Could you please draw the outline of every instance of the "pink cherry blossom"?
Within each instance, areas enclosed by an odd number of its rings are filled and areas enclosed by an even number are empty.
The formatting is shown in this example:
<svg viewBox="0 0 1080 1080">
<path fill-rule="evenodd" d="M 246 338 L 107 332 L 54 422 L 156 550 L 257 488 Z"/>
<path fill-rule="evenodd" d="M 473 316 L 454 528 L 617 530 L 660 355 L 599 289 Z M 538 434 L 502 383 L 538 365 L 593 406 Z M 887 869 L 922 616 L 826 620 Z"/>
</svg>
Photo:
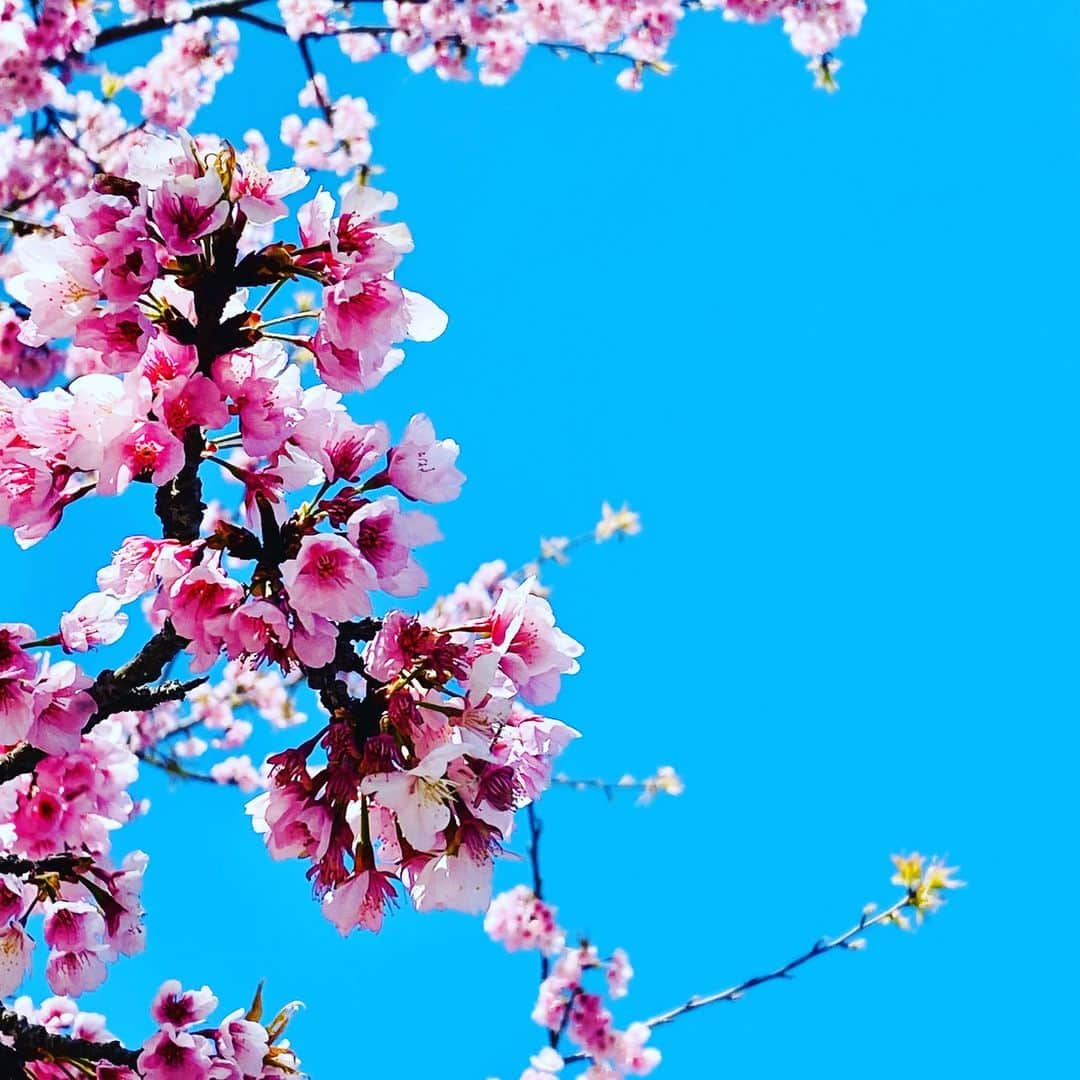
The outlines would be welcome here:
<svg viewBox="0 0 1080 1080">
<path fill-rule="evenodd" d="M 205 670 L 217 659 L 231 613 L 242 601 L 244 594 L 243 586 L 223 573 L 219 566 L 204 562 L 175 579 L 164 600 L 177 633 L 190 641 L 189 650 L 193 656 L 192 665 L 198 670 Z"/>
<path fill-rule="evenodd" d="M 300 791 L 274 784 L 270 790 L 250 801 L 245 810 L 252 816 L 255 830 L 265 836 L 268 850 L 272 858 L 279 860 L 298 857 L 321 859 L 331 840 L 332 819 L 324 804 L 310 800 Z"/>
<path fill-rule="evenodd" d="M 308 182 L 308 175 L 303 169 L 295 168 L 270 172 L 250 155 L 240 156 L 238 173 L 230 188 L 229 197 L 250 220 L 259 223 L 268 223 L 284 217 L 288 211 L 282 198 L 301 190 Z"/>
<path fill-rule="evenodd" d="M 454 465 L 459 453 L 458 444 L 451 439 L 437 440 L 432 423 L 424 414 L 416 414 L 411 418 L 400 443 L 391 449 L 386 475 L 390 483 L 408 498 L 434 503 L 449 501 L 457 497 L 465 477 Z"/>
<path fill-rule="evenodd" d="M 201 177 L 181 176 L 162 184 L 154 194 L 152 205 L 153 220 L 172 255 L 194 255 L 200 250 L 199 239 L 217 230 L 224 224 L 229 212 L 229 205 L 225 200 L 221 181 L 216 173 L 211 172 Z"/>
<path fill-rule="evenodd" d="M 223 1058 L 236 1064 L 244 1076 L 261 1076 L 263 1072 L 263 1062 L 268 1049 L 268 1037 L 266 1029 L 261 1025 L 245 1018 L 244 1010 L 238 1009 L 226 1016 L 217 1029 L 216 1040 L 218 1052 Z"/>
<path fill-rule="evenodd" d="M 67 951 L 54 949 L 50 952 L 45 969 L 46 980 L 54 993 L 77 996 L 97 988 L 106 980 L 107 972 L 106 961 L 111 958 L 110 951 L 106 945 L 100 943 Z"/>
<path fill-rule="evenodd" d="M 520 885 L 495 897 L 485 915 L 484 930 L 493 940 L 502 943 L 509 952 L 525 949 L 536 949 L 547 955 L 559 953 L 565 944 L 565 933 L 555 922 L 555 909 L 547 905 L 526 886 Z"/>
<path fill-rule="evenodd" d="M 128 616 L 120 610 L 121 600 L 104 592 L 96 592 L 88 595 L 79 601 L 71 611 L 63 614 L 60 621 L 60 635 L 65 652 L 83 652 L 100 645 L 112 644 L 122 636 L 128 624 Z"/>
<path fill-rule="evenodd" d="M 98 571 L 97 582 L 100 589 L 116 597 L 123 603 L 128 603 L 156 586 L 159 581 L 169 583 L 190 567 L 191 550 L 172 540 L 157 540 L 143 536 L 127 537 L 115 554 L 110 565 Z"/>
<path fill-rule="evenodd" d="M 380 931 L 386 906 L 394 901 L 395 893 L 391 879 L 386 874 L 373 870 L 361 870 L 324 897 L 323 912 L 344 937 L 357 925 L 375 932 Z"/>
<path fill-rule="evenodd" d="M 98 483 L 98 491 L 102 494 L 118 494 L 124 491 L 131 481 L 147 473 L 152 483 L 159 487 L 179 473 L 184 463 L 183 444 L 165 424 L 155 421 L 143 421 L 135 425 L 124 438 L 110 441 L 104 448 Z"/>
<path fill-rule="evenodd" d="M 171 1023 L 163 1023 L 161 1029 L 144 1043 L 138 1059 L 139 1074 L 146 1080 L 209 1080 L 212 1074 L 211 1043 L 204 1037 L 179 1030 Z"/>
<path fill-rule="evenodd" d="M 531 578 L 515 588 L 503 590 L 492 613 L 490 628 L 492 646 L 500 668 L 512 681 L 524 698 L 534 704 L 542 705 L 553 701 L 557 694 L 561 675 L 575 673 L 580 669 L 576 659 L 583 651 L 583 647 L 555 626 L 554 615 L 548 601 L 534 594 Z"/>
<path fill-rule="evenodd" d="M 179 980 L 171 979 L 162 983 L 151 1005 L 150 1013 L 155 1022 L 163 1026 L 170 1024 L 177 1028 L 181 1028 L 204 1021 L 217 1007 L 218 1001 L 207 985 L 198 990 L 183 990 Z"/>
<path fill-rule="evenodd" d="M 83 728 L 97 710 L 97 703 L 88 691 L 94 681 L 69 660 L 44 664 L 33 689 L 32 705 L 34 720 L 24 736 L 29 743 L 50 754 L 74 753 L 79 747 Z"/>
<path fill-rule="evenodd" d="M 420 511 L 402 512 L 395 496 L 385 496 L 361 507 L 350 516 L 347 525 L 349 538 L 374 570 L 379 588 L 395 596 L 411 596 L 427 585 L 427 576 L 412 556 L 412 548 L 441 539 L 437 524 L 433 518 Z"/>
<path fill-rule="evenodd" d="M 0 996 L 6 997 L 12 994 L 23 981 L 29 972 L 32 961 L 33 940 L 19 922 L 9 922 L 0 932 Z"/>
<path fill-rule="evenodd" d="M 372 612 L 369 592 L 377 586 L 373 569 L 345 537 L 319 534 L 303 537 L 297 557 L 282 564 L 281 575 L 292 608 L 299 613 L 317 615 L 337 622 Z"/>
</svg>

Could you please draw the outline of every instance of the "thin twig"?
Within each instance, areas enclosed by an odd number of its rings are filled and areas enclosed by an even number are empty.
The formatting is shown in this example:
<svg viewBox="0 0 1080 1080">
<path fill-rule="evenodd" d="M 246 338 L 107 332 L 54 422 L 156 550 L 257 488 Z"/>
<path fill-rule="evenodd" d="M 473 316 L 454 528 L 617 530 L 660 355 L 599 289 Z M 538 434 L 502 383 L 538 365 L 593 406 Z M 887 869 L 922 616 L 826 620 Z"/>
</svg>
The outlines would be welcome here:
<svg viewBox="0 0 1080 1080">
<path fill-rule="evenodd" d="M 543 898 L 543 887 L 539 856 L 539 846 L 542 829 L 541 823 L 536 812 L 534 803 L 530 802 L 526 808 L 526 812 L 529 829 L 529 844 L 528 849 L 533 881 L 533 893 L 538 900 Z M 542 980 L 547 978 L 550 972 L 550 959 L 541 951 L 540 957 L 541 975 Z"/>
<path fill-rule="evenodd" d="M 892 920 L 907 907 L 914 906 L 916 895 L 909 891 L 888 908 L 871 917 L 869 910 L 864 913 L 858 923 L 835 938 L 820 938 L 811 948 L 780 967 L 761 975 L 754 976 L 736 985 L 710 995 L 694 995 L 682 1004 L 644 1021 L 645 1025 L 651 1029 L 672 1022 L 686 1013 L 724 1001 L 737 1001 L 750 989 L 772 981 L 789 979 L 794 971 L 811 960 L 836 949 L 850 949 L 857 948 L 853 941 L 858 935 L 875 926 Z M 566 1064 L 588 1060 L 590 1055 L 578 1052 L 565 1058 Z"/>
</svg>

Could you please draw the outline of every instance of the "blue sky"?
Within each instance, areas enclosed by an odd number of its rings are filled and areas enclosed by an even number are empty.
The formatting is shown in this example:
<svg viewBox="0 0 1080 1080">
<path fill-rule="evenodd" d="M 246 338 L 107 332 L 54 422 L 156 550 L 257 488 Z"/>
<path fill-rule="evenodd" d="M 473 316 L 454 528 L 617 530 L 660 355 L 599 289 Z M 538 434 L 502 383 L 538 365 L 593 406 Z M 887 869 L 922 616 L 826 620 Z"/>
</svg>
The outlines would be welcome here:
<svg viewBox="0 0 1080 1080">
<path fill-rule="evenodd" d="M 996 1 L 977 5 L 873 4 L 861 37 L 844 45 L 839 95 L 818 94 L 777 28 L 747 29 L 708 15 L 686 19 L 672 53 L 678 71 L 632 96 L 613 87 L 614 68 L 537 54 L 508 88 L 444 85 L 391 59 L 351 68 L 323 47 L 334 93 L 365 94 L 378 118 L 374 153 L 418 241 L 401 277 L 450 312 L 450 330 L 356 404 L 357 416 L 400 424 L 419 409 L 460 442 L 468 481 L 460 501 L 437 512 L 447 541 L 423 554 L 435 584 L 449 587 L 485 558 L 528 559 L 539 536 L 589 527 L 604 497 L 641 510 L 646 532 L 624 544 L 586 551 L 552 578 L 559 622 L 588 648 L 554 711 L 586 734 L 563 761 L 574 775 L 614 777 L 671 762 L 686 777 L 687 794 L 646 808 L 558 791 L 544 801 L 546 887 L 568 928 L 629 952 L 638 974 L 618 1018 L 627 1022 L 775 965 L 855 920 L 864 902 L 889 900 L 889 852 L 912 848 L 949 855 L 971 884 L 916 935 L 879 931 L 864 954 L 824 957 L 796 978 L 657 1032 L 667 1080 L 725 1075 L 906 1078 L 917 1068 L 964 1075 L 1061 1075 L 1070 1059 L 1075 931 L 1060 902 L 1074 893 L 1077 595 L 1075 271 L 1080 13 L 1064 0 L 1020 7 Z M 87 1003 L 108 1012 L 113 1030 L 134 1041 L 149 1029 L 144 1008 L 162 977 L 212 986 L 230 1009 L 265 975 L 268 1000 L 304 999 L 293 1038 L 313 1077 L 514 1078 L 543 1035 L 528 1019 L 535 992 L 535 957 L 500 953 L 468 917 L 399 913 L 378 937 L 340 938 L 310 900 L 300 864 L 270 864 L 233 791 L 174 788 L 151 774 L 139 782 L 154 811 L 117 840 L 150 851 L 148 952 L 120 963 Z M 45 626 L 86 590 L 122 534 L 151 528 L 148 501 L 133 497 L 76 506 L 62 530 L 24 556 L 5 537 L 6 617 Z M 198 126 L 236 139 L 252 124 L 272 134 L 302 79 L 286 45 L 244 27 L 240 64 Z M 527 880 L 523 864 L 505 864 L 499 882 Z"/>
</svg>

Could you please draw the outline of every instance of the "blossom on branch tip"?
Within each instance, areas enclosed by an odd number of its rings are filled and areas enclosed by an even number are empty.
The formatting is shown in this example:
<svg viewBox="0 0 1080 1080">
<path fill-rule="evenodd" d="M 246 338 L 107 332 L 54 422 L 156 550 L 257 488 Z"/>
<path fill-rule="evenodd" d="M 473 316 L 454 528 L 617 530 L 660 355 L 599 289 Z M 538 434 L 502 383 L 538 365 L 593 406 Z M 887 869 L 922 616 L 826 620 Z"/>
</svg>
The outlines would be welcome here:
<svg viewBox="0 0 1080 1080">
<path fill-rule="evenodd" d="M 958 868 L 947 866 L 936 856 L 927 863 L 926 857 L 916 852 L 906 855 L 892 855 L 892 861 L 897 870 L 891 880 L 893 884 L 903 886 L 908 894 L 907 906 L 914 908 L 916 920 L 921 922 L 925 915 L 937 911 L 945 902 L 940 894 L 944 891 L 962 887 L 966 884 L 953 878 Z M 898 912 L 891 919 L 906 930 L 908 924 L 902 913 Z"/>
<path fill-rule="evenodd" d="M 602 504 L 601 519 L 595 527 L 595 536 L 598 543 L 608 540 L 617 535 L 637 535 L 641 530 L 639 514 L 629 509 L 628 505 L 624 503 L 622 508 L 615 511 L 607 501 Z"/>
</svg>

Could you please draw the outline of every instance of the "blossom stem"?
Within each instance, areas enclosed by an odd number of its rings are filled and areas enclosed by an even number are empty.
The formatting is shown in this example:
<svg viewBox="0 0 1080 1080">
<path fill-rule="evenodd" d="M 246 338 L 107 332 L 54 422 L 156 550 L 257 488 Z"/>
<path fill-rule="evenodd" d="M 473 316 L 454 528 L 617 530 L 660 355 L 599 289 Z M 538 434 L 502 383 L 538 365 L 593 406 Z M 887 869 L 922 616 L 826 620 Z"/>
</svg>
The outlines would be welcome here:
<svg viewBox="0 0 1080 1080">
<path fill-rule="evenodd" d="M 252 328 L 252 331 L 262 331 L 268 327 L 292 321 L 318 317 L 322 313 L 320 308 L 311 310 L 293 313 L 280 316 L 274 318 L 260 323 Z"/>
<path fill-rule="evenodd" d="M 280 278 L 274 283 L 260 299 L 253 309 L 256 313 L 260 312 L 273 297 L 283 286 L 286 280 L 285 278 Z"/>
<path fill-rule="evenodd" d="M 28 642 L 23 643 L 21 647 L 26 650 L 53 646 L 61 644 L 61 635 L 57 633 Z"/>
<path fill-rule="evenodd" d="M 300 335 L 296 335 L 273 333 L 262 333 L 263 338 L 283 341 L 289 343 L 306 347 L 311 342 L 311 338 Z"/>
</svg>

